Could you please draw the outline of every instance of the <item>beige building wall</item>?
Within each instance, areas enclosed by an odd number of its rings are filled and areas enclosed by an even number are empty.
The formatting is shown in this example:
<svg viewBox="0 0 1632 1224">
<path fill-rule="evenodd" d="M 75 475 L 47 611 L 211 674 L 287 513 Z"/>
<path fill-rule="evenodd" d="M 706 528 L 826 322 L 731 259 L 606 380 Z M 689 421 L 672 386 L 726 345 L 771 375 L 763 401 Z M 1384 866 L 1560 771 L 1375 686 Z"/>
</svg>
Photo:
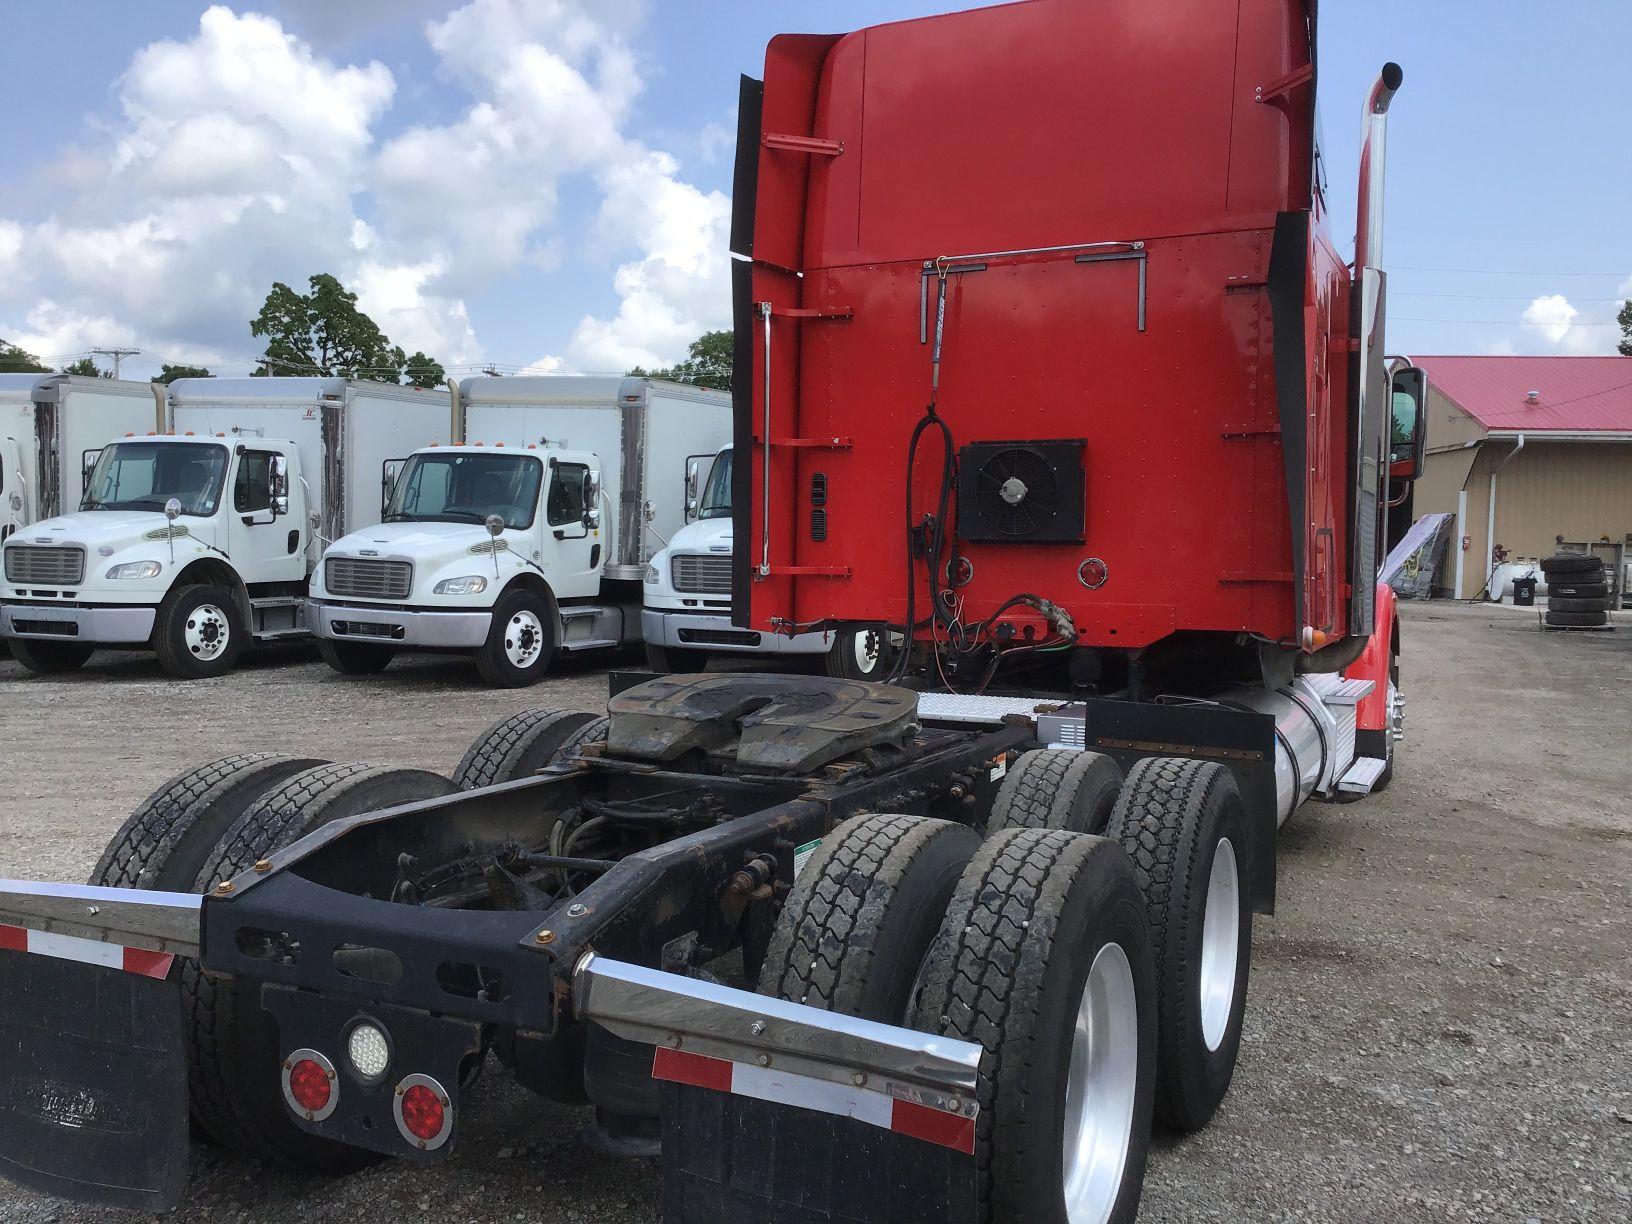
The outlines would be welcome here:
<svg viewBox="0 0 1632 1224">
<path fill-rule="evenodd" d="M 1555 552 L 1557 535 L 1574 544 L 1622 543 L 1632 531 L 1632 442 L 1554 442 L 1530 433 L 1523 448 L 1516 451 L 1514 438 L 1489 438 L 1477 447 L 1465 481 L 1465 511 L 1459 534 L 1466 538 L 1460 596 L 1469 599 L 1480 593 L 1491 570 L 1490 502 L 1492 478 L 1495 482 L 1495 543 L 1506 549 L 1509 560 L 1539 559 Z M 1440 505 L 1445 493 L 1436 489 L 1434 506 L 1426 506 L 1419 492 L 1415 508 L 1418 514 L 1444 509 L 1455 514 L 1458 502 L 1453 492 L 1449 505 Z M 1455 478 L 1448 459 L 1441 459 L 1444 486 Z M 1458 541 L 1453 541 L 1449 567 L 1454 574 Z"/>
</svg>

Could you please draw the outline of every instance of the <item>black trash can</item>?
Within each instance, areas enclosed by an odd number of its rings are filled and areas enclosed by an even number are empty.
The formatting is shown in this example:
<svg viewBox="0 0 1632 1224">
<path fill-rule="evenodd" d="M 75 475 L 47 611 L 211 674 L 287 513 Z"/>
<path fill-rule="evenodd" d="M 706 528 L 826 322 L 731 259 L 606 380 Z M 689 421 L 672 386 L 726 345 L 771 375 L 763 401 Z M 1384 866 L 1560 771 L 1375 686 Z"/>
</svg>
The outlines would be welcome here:
<svg viewBox="0 0 1632 1224">
<path fill-rule="evenodd" d="M 1538 581 L 1534 576 L 1516 578 L 1513 583 L 1513 602 L 1515 606 L 1528 607 L 1535 606 L 1535 594 Z"/>
</svg>

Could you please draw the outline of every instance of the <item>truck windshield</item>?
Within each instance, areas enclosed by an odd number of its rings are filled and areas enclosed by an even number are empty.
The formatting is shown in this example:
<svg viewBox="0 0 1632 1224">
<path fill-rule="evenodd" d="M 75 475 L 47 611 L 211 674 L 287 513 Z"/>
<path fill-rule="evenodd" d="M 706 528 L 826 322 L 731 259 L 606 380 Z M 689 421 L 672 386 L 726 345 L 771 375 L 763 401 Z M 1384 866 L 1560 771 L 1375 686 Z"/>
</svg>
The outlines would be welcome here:
<svg viewBox="0 0 1632 1224">
<path fill-rule="evenodd" d="M 698 512 L 698 519 L 732 517 L 732 450 L 727 448 L 718 455 L 711 469 Z"/>
<path fill-rule="evenodd" d="M 530 456 L 482 455 L 454 452 L 438 454 L 422 452 L 411 456 L 393 488 L 383 521 L 435 521 L 480 523 L 497 513 L 509 528 L 530 528 L 535 518 L 543 469 L 540 459 Z"/>
<path fill-rule="evenodd" d="M 80 510 L 163 510 L 171 497 L 179 500 L 184 515 L 206 517 L 215 514 L 229 455 L 223 445 L 197 443 L 124 441 L 103 447 L 91 473 Z"/>
</svg>

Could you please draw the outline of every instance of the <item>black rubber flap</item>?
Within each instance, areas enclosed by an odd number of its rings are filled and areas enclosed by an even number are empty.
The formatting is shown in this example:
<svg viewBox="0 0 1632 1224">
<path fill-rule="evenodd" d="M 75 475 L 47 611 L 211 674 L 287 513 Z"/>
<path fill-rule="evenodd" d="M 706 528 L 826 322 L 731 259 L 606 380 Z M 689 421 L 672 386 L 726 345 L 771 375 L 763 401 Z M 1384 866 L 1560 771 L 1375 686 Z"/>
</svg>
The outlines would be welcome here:
<svg viewBox="0 0 1632 1224">
<path fill-rule="evenodd" d="M 977 1217 L 975 1161 L 968 1155 L 885 1130 L 857 1120 L 681 1084 L 663 1084 L 663 1224 L 895 1224 L 973 1224 Z"/>
<path fill-rule="evenodd" d="M 665 675 L 625 691 L 610 699 L 608 750 L 611 755 L 672 762 L 692 750 L 721 751 L 736 743 L 736 762 L 742 768 L 803 774 L 835 759 L 872 747 L 904 744 L 917 730 L 917 694 L 896 686 L 810 676 L 743 673 Z"/>
<path fill-rule="evenodd" d="M 0 1175 L 27 1188 L 66 1199 L 152 1212 L 174 1208 L 186 1187 L 188 1171 L 188 1113 L 178 985 L 114 969 L 5 950 L 0 953 Z"/>
</svg>

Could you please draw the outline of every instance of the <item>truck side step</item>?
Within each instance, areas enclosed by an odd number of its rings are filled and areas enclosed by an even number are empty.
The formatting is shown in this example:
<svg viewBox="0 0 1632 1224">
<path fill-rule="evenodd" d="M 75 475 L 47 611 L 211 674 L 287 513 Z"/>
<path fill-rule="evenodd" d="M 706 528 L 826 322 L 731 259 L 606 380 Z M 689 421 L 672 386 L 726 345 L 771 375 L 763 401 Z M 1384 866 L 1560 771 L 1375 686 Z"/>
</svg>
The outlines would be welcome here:
<svg viewBox="0 0 1632 1224">
<path fill-rule="evenodd" d="M 590 639 L 586 640 L 563 640 L 558 647 L 560 651 L 569 653 L 579 651 L 610 648 L 622 645 L 620 641 L 612 639 Z"/>
<path fill-rule="evenodd" d="M 1343 793 L 1361 796 L 1368 795 L 1388 763 L 1378 758 L 1362 756 L 1356 758 L 1340 780 L 1337 789 Z"/>
</svg>

